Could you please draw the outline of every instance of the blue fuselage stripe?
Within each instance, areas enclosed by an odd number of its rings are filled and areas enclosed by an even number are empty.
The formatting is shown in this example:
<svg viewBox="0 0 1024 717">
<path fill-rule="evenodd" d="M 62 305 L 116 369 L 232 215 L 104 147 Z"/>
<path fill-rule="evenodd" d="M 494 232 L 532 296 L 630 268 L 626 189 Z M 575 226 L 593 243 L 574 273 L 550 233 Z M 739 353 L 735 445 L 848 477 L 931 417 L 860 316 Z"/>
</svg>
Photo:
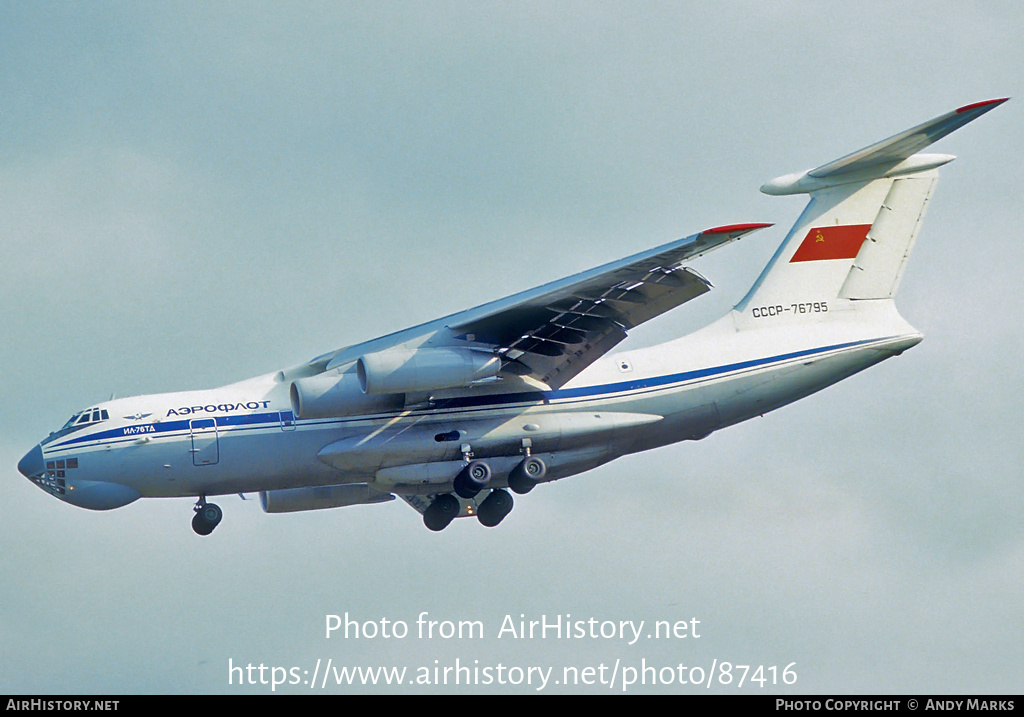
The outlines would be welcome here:
<svg viewBox="0 0 1024 717">
<path fill-rule="evenodd" d="M 527 403 L 549 403 L 557 401 L 590 399 L 611 394 L 641 391 L 750 369 L 875 342 L 877 340 L 863 340 L 816 348 L 707 368 L 635 380 L 565 389 L 451 398 L 436 401 L 431 410 L 443 410 L 493 407 Z M 80 444 L 99 442 L 113 439 L 134 440 L 150 435 L 190 431 L 192 418 L 148 424 L 125 426 L 71 439 L 53 446 L 52 449 L 62 449 Z M 282 423 L 279 410 L 252 414 L 215 416 L 217 428 L 231 429 L 279 427 Z M 362 417 L 352 417 L 344 420 L 362 420 Z"/>
<path fill-rule="evenodd" d="M 764 366 L 768 364 L 801 358 L 815 354 L 844 349 L 872 342 L 864 340 L 811 349 L 708 368 L 635 380 L 551 391 L 461 397 L 436 401 L 435 408 L 439 409 L 460 408 L 528 402 L 551 402 L 566 399 L 587 399 L 610 394 L 644 390 Z"/>
</svg>

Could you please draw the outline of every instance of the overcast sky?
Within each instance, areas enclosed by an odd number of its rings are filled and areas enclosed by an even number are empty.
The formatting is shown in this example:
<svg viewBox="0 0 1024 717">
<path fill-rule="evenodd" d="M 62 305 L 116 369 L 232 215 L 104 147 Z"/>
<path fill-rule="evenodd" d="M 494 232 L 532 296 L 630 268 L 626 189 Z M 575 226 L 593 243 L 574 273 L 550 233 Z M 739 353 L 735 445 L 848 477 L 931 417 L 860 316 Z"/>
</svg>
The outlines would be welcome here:
<svg viewBox="0 0 1024 717">
<path fill-rule="evenodd" d="M 269 692 L 269 685 L 229 685 L 229 662 L 313 670 L 317 660 L 372 667 L 515 666 L 711 666 L 712 661 L 793 668 L 799 681 L 782 692 L 1020 692 L 1024 585 L 1021 328 L 1024 11 L 1018 2 L 374 2 L 360 3 L 0 3 L 0 296 L 5 306 L 0 364 L 0 459 L 0 693 Z M 191 499 L 143 500 L 117 511 L 96 514 L 58 502 L 16 472 L 19 457 L 79 409 L 110 396 L 212 387 L 292 365 L 321 353 L 503 296 L 715 225 L 764 220 L 777 225 L 694 264 L 716 291 L 636 331 L 626 347 L 655 344 L 714 320 L 742 296 L 802 208 L 805 197 L 771 198 L 757 192 L 766 179 L 818 165 L 969 102 L 1009 96 L 1015 99 L 934 146 L 960 158 L 944 169 L 896 303 L 927 339 L 911 351 L 797 404 L 707 438 L 631 457 L 530 492 L 497 530 L 466 519 L 435 535 L 404 502 L 286 515 L 263 515 L 257 502 L 224 497 L 225 522 L 207 539 L 191 532 Z M 497 638 L 504 617 L 700 621 L 699 638 L 653 640 Z M 480 620 L 483 639 L 324 639 L 325 614 L 410 623 L 424 610 L 432 620 Z M 533 692 L 537 683 L 475 688 L 481 692 Z"/>
</svg>

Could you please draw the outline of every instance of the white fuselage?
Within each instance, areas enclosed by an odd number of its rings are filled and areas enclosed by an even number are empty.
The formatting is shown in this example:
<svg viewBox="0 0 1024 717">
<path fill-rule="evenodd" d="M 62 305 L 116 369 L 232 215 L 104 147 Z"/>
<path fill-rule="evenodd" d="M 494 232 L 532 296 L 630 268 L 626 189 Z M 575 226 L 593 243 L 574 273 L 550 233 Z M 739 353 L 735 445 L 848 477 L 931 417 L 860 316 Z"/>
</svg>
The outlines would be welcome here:
<svg viewBox="0 0 1024 717">
<path fill-rule="evenodd" d="M 922 337 L 897 314 L 890 300 L 869 311 L 850 312 L 849 319 L 793 322 L 781 319 L 738 330 L 738 323 L 750 320 L 736 311 L 697 332 L 662 345 L 604 357 L 560 390 L 502 394 L 499 383 L 487 394 L 452 391 L 446 398 L 384 414 L 300 420 L 292 413 L 287 372 L 273 373 L 215 389 L 115 399 L 102 404 L 110 419 L 76 430 L 54 434 L 40 444 L 48 475 L 35 482 L 64 501 L 91 508 L 115 508 L 139 497 L 205 496 L 362 482 L 383 493 L 422 495 L 450 490 L 453 469 L 467 450 L 492 462 L 497 486 L 520 459 L 524 442 L 548 463 L 548 481 L 581 472 L 623 455 L 684 440 L 700 439 L 715 430 L 773 410 L 856 373 L 917 343 Z"/>
</svg>

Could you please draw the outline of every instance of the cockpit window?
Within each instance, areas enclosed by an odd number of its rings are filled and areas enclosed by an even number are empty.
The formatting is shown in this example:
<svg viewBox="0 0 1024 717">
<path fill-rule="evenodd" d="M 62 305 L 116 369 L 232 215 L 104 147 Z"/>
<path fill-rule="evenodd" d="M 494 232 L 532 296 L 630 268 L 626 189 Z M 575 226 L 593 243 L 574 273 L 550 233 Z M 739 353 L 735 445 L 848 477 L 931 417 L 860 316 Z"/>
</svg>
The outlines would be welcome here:
<svg viewBox="0 0 1024 717">
<path fill-rule="evenodd" d="M 109 412 L 105 409 L 100 409 L 96 407 L 92 407 L 74 414 L 64 425 L 61 429 L 53 433 L 41 442 L 44 446 L 51 442 L 60 438 L 68 434 L 82 429 L 102 421 L 109 420 Z"/>
<path fill-rule="evenodd" d="M 90 408 L 84 411 L 74 414 L 64 425 L 61 430 L 63 431 L 72 427 L 82 427 L 89 424 L 109 419 L 109 414 L 106 409 Z"/>
</svg>

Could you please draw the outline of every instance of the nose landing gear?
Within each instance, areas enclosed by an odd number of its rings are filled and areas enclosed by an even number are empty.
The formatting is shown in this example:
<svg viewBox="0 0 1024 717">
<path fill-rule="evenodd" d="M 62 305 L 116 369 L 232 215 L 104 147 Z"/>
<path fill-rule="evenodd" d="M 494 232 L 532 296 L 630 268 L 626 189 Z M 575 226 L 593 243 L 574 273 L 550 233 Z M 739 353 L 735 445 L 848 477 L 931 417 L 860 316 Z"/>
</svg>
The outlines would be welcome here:
<svg viewBox="0 0 1024 717">
<path fill-rule="evenodd" d="M 192 520 L 192 528 L 199 535 L 204 536 L 209 535 L 220 522 L 223 516 L 223 512 L 219 506 L 215 504 L 206 502 L 204 495 L 201 495 L 194 508 L 195 514 Z"/>
</svg>

